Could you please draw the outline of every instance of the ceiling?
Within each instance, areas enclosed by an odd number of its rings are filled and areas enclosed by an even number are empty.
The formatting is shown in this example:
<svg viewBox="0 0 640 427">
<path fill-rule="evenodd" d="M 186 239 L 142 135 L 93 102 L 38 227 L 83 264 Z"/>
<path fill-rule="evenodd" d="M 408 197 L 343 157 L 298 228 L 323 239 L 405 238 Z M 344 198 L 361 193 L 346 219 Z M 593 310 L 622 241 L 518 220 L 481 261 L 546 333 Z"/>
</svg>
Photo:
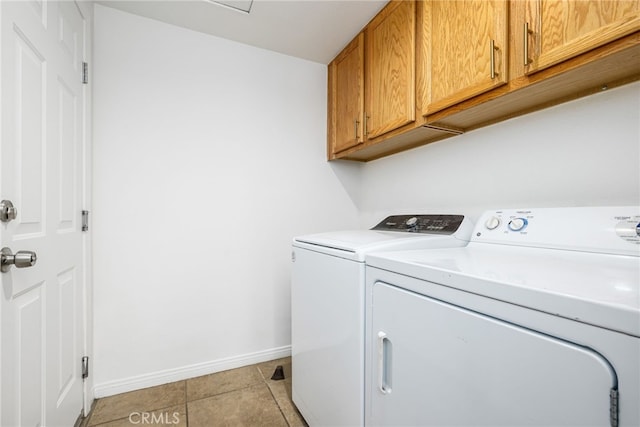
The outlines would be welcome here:
<svg viewBox="0 0 640 427">
<path fill-rule="evenodd" d="M 100 4 L 171 24 L 246 44 L 320 63 L 328 64 L 342 49 L 371 19 L 388 2 L 377 0 L 257 0 L 250 1 L 224 0 L 227 4 L 237 1 L 239 7 L 251 6 L 248 13 L 206 0 L 139 0 L 135 1 L 103 0 Z"/>
</svg>

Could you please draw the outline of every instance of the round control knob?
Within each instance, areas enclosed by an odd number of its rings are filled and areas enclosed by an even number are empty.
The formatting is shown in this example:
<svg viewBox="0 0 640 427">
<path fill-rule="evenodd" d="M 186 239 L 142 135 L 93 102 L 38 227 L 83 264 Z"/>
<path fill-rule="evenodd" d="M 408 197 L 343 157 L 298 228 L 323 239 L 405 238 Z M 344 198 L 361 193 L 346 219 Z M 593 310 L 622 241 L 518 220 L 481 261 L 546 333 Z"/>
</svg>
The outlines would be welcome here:
<svg viewBox="0 0 640 427">
<path fill-rule="evenodd" d="M 485 227 L 490 230 L 493 230 L 497 228 L 501 223 L 501 222 L 500 218 L 494 216 L 490 218 L 485 222 Z"/>
<path fill-rule="evenodd" d="M 514 218 L 509 222 L 508 226 L 511 231 L 520 231 L 524 229 L 527 225 L 528 223 L 527 219 L 523 218 Z"/>
<path fill-rule="evenodd" d="M 416 226 L 418 222 L 418 218 L 416 217 L 412 217 L 408 219 L 407 219 L 405 223 L 406 226 L 409 227 L 414 227 Z"/>
</svg>

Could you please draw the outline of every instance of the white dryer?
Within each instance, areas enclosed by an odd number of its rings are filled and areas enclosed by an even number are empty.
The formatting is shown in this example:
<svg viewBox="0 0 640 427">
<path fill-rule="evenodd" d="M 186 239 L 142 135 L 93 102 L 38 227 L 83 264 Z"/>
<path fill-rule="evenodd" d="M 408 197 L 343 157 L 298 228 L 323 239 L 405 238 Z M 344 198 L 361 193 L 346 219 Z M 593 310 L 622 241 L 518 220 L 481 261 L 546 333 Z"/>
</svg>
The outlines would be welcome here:
<svg viewBox="0 0 640 427">
<path fill-rule="evenodd" d="M 592 207 L 588 208 L 525 209 L 488 211 L 480 218 L 468 246 L 462 248 L 375 253 L 367 257 L 366 312 L 366 425 L 475 426 L 640 426 L 640 207 Z"/>
<path fill-rule="evenodd" d="M 375 250 L 390 250 L 459 247 L 468 243 L 473 226 L 463 215 L 400 215 L 387 218 L 370 230 L 332 232 L 298 237 L 293 240 L 292 298 L 292 399 L 310 426 L 362 426 L 364 422 L 364 320 L 365 254 Z"/>
</svg>

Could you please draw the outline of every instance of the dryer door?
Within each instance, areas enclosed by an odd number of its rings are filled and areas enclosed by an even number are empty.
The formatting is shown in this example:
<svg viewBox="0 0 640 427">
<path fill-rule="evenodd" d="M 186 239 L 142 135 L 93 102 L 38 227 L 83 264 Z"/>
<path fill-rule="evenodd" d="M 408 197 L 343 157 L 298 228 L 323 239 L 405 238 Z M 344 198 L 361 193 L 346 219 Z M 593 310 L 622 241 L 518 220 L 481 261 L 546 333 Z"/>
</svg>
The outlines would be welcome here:
<svg viewBox="0 0 640 427">
<path fill-rule="evenodd" d="M 368 425 L 472 426 L 570 426 L 604 426 L 610 423 L 609 393 L 616 385 L 616 376 L 610 364 L 598 354 L 584 347 L 386 284 L 378 282 L 373 285 L 372 323 L 366 330 L 373 345 L 372 366 L 368 367 L 366 420 Z"/>
</svg>

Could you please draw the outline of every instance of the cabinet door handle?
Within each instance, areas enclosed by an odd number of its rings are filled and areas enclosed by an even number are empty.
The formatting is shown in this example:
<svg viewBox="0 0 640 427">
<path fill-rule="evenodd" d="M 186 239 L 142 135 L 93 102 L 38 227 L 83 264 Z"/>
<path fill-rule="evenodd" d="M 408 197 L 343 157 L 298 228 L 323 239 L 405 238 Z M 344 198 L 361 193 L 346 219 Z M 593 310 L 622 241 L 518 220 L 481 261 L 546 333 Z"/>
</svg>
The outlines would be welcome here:
<svg viewBox="0 0 640 427">
<path fill-rule="evenodd" d="M 354 119 L 354 136 L 357 141 L 358 138 L 358 129 L 359 121 L 356 119 Z"/>
<path fill-rule="evenodd" d="M 492 80 L 495 79 L 497 74 L 495 68 L 495 51 L 499 49 L 495 47 L 495 41 L 492 39 L 490 42 L 490 77 Z"/>
<path fill-rule="evenodd" d="M 366 137 L 368 134 L 368 119 L 369 117 L 365 112 L 364 117 L 363 134 Z"/>
<path fill-rule="evenodd" d="M 378 340 L 378 386 L 380 391 L 384 394 L 389 394 L 391 391 L 391 374 L 390 370 L 391 348 L 391 343 L 383 331 L 379 331 L 377 336 Z"/>
<path fill-rule="evenodd" d="M 523 46 L 524 66 L 528 66 L 531 62 L 531 59 L 529 58 L 528 43 L 528 39 L 529 35 L 533 33 L 529 28 L 529 26 L 528 22 L 524 22 L 523 41 Z"/>
</svg>

